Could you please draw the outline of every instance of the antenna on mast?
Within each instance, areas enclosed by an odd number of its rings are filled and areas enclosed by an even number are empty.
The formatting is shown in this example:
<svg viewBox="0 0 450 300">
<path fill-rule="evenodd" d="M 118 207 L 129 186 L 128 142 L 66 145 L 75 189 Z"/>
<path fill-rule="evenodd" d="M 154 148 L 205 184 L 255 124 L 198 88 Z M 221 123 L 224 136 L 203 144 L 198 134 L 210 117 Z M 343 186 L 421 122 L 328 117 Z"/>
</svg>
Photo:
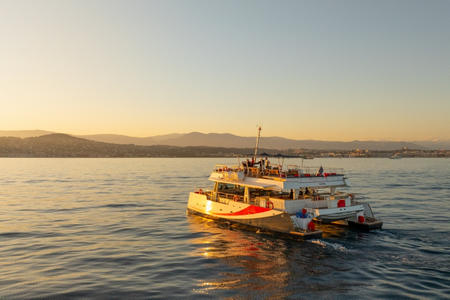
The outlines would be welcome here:
<svg viewBox="0 0 450 300">
<path fill-rule="evenodd" d="M 258 126 L 258 132 L 256 142 L 255 150 L 253 159 L 254 159 L 255 162 L 256 160 L 256 159 L 258 148 L 260 138 L 261 126 Z"/>
</svg>

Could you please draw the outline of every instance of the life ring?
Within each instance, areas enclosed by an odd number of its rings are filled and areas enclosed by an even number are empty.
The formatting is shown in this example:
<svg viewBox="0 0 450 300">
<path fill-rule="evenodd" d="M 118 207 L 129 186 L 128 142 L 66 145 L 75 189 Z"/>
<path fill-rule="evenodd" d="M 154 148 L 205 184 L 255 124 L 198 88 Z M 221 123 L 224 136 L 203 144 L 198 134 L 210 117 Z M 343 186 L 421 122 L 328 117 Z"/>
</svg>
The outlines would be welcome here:
<svg viewBox="0 0 450 300">
<path fill-rule="evenodd" d="M 267 201 L 266 204 L 266 208 L 271 209 L 275 208 L 274 207 L 274 206 L 273 202 L 269 201 Z"/>
<path fill-rule="evenodd" d="M 238 195 L 234 195 L 233 198 L 234 201 L 239 201 L 239 196 Z"/>
</svg>

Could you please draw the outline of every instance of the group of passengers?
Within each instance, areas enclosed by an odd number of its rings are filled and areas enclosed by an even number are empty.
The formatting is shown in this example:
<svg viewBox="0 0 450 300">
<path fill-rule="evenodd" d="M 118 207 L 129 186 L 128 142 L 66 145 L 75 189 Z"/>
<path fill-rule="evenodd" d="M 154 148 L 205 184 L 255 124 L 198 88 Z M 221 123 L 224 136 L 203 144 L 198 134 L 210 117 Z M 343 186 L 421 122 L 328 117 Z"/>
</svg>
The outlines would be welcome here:
<svg viewBox="0 0 450 300">
<path fill-rule="evenodd" d="M 314 197 L 318 195 L 317 191 L 315 189 L 306 187 L 305 189 L 299 189 L 298 198 L 298 199 L 302 199 L 310 197 Z M 289 194 L 288 199 L 295 199 L 294 196 L 294 191 L 295 190 L 291 189 Z M 287 198 L 287 193 L 286 196 Z"/>
<path fill-rule="evenodd" d="M 315 189 L 306 187 L 305 189 L 300 189 L 299 192 L 298 198 L 305 198 L 309 196 L 316 196 L 317 194 L 316 190 Z"/>
<path fill-rule="evenodd" d="M 259 161 L 255 161 L 255 159 L 253 156 L 252 159 L 247 159 L 247 160 L 242 162 L 242 167 L 243 165 L 245 173 L 247 176 L 250 172 L 250 170 L 249 168 L 257 167 L 259 164 L 259 169 L 260 173 L 263 173 L 265 169 L 269 169 L 270 167 L 270 163 L 267 157 L 263 158 L 262 157 Z"/>
</svg>

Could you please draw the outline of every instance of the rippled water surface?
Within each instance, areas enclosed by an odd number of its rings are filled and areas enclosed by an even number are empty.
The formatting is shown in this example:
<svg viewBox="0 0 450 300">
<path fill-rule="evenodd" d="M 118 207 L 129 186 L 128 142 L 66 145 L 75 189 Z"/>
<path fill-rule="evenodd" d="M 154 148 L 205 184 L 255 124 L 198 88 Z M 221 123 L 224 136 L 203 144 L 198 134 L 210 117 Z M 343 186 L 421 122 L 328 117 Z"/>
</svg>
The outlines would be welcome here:
<svg viewBox="0 0 450 300">
<path fill-rule="evenodd" d="M 207 177 L 215 163 L 236 163 L 230 159 L 0 159 L 0 297 L 13 298 L 51 297 L 130 298 L 283 298 L 450 298 L 450 159 L 327 159 L 307 161 L 312 166 L 345 167 L 352 186 L 351 190 L 365 201 L 370 202 L 376 215 L 384 221 L 384 230 L 369 233 L 357 232 L 339 228 L 324 228 L 328 231 L 322 239 L 306 242 L 280 239 L 273 236 L 227 228 L 202 218 L 185 215 L 188 193 L 196 187 L 209 187 Z M 297 159 L 285 163 L 300 163 Z"/>
</svg>

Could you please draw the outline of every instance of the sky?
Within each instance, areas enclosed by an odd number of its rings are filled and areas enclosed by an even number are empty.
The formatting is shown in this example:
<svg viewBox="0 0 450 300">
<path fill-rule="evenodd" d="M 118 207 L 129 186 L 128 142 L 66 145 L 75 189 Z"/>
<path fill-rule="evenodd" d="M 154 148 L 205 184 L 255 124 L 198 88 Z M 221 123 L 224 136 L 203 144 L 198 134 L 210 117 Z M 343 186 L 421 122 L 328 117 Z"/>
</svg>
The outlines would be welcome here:
<svg viewBox="0 0 450 300">
<path fill-rule="evenodd" d="M 142 136 L 198 131 L 206 133 L 213 132 L 251 136 L 256 134 L 257 125 L 263 125 L 262 135 L 302 139 L 333 140 L 423 140 L 450 139 L 450 1 L 416 1 L 412 0 L 368 1 L 327 1 L 197 0 L 126 1 L 66 0 L 44 1 L 0 0 L 0 130 L 39 129 L 77 134 L 109 133 Z"/>
</svg>

